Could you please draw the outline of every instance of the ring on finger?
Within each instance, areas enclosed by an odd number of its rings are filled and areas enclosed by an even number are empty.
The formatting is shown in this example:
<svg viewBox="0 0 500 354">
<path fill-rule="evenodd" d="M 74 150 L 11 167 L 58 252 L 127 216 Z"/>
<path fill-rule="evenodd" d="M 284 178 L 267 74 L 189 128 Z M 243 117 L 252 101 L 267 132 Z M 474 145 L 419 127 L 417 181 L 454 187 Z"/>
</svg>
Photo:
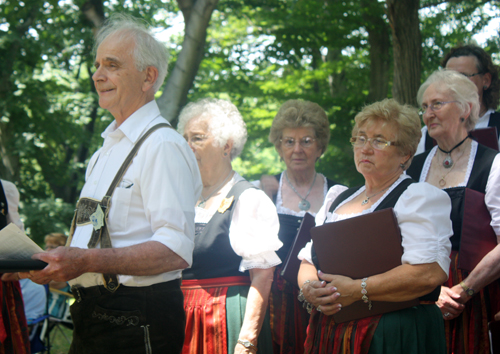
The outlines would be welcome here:
<svg viewBox="0 0 500 354">
<path fill-rule="evenodd" d="M 317 311 L 319 312 L 323 312 L 321 310 L 321 305 L 318 305 L 317 307 Z"/>
<path fill-rule="evenodd" d="M 444 317 L 449 317 L 451 314 L 449 312 L 445 312 L 447 313 L 444 313 Z"/>
</svg>

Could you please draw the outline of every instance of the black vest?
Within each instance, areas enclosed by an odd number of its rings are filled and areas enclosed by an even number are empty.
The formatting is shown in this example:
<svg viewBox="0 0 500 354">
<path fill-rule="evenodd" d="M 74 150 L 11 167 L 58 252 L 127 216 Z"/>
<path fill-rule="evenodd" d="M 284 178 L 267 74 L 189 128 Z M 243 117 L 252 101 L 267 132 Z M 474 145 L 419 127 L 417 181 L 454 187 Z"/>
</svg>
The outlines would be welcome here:
<svg viewBox="0 0 500 354">
<path fill-rule="evenodd" d="M 3 185 L 0 181 L 0 229 L 3 229 L 7 224 L 8 204 L 6 196 L 3 187 Z"/>
<path fill-rule="evenodd" d="M 240 181 L 233 186 L 226 196 L 227 199 L 234 195 L 234 200 L 230 206 L 224 213 L 216 212 L 207 224 L 196 223 L 196 230 L 195 235 L 192 267 L 184 270 L 182 273 L 182 279 L 207 279 L 223 277 L 248 275 L 248 272 L 243 273 L 239 271 L 239 266 L 241 262 L 242 258 L 235 253 L 230 243 L 229 234 L 229 230 L 235 206 L 241 194 L 248 188 L 257 188 L 247 181 Z"/>
<path fill-rule="evenodd" d="M 475 158 L 471 173 L 466 187 L 456 187 L 443 189 L 450 197 L 452 205 L 451 218 L 453 226 L 453 236 L 451 237 L 452 249 L 458 251 L 460 247 L 460 242 L 462 226 L 462 219 L 464 211 L 464 204 L 465 188 L 473 189 L 484 194 L 493 161 L 498 152 L 482 145 L 478 144 Z M 419 180 L 426 159 L 430 152 L 430 150 L 416 156 L 413 160 L 406 173 L 416 180 Z M 469 213 L 474 211 L 468 210 Z"/>
<path fill-rule="evenodd" d="M 303 217 L 285 214 L 278 214 L 280 224 L 280 228 L 278 236 L 283 245 L 276 253 L 284 264 L 289 251 L 292 246 L 296 236 L 301 224 Z M 327 178 L 327 188 L 329 189 L 333 186 L 338 184 L 338 183 Z M 281 173 L 274 176 L 279 182 L 282 174 Z M 277 193 L 273 197 L 273 202 L 276 204 Z"/>
</svg>

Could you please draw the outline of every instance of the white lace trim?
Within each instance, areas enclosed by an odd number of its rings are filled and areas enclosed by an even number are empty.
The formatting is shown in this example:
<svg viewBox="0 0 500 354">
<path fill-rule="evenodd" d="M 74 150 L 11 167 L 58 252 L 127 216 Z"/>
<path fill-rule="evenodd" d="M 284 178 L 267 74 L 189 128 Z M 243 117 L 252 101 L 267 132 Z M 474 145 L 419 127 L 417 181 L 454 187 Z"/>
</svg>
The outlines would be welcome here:
<svg viewBox="0 0 500 354">
<path fill-rule="evenodd" d="M 282 189 L 283 177 L 284 171 L 281 175 L 279 182 L 279 186 L 277 195 L 276 200 L 276 208 L 278 213 L 281 214 L 290 215 L 300 217 L 304 217 L 306 212 L 309 212 L 311 215 L 316 216 L 316 213 L 314 213 L 310 211 L 302 211 L 298 212 L 290 209 L 283 206 L 282 195 L 281 191 Z M 323 194 L 325 197 L 328 191 L 328 185 L 327 178 L 323 175 L 320 173 L 318 173 L 318 176 L 322 177 L 324 182 L 324 188 L 323 186 L 324 192 Z"/>
<path fill-rule="evenodd" d="M 476 157 L 478 143 L 472 139 L 468 163 L 467 168 L 464 179 L 461 183 L 455 187 L 465 187 L 468 183 L 473 166 L 475 159 L 475 155 Z M 437 152 L 438 146 L 434 146 L 431 150 L 426 159 L 423 166 L 420 177 L 419 181 L 426 181 L 430 168 L 432 162 L 432 158 L 434 157 Z"/>
</svg>

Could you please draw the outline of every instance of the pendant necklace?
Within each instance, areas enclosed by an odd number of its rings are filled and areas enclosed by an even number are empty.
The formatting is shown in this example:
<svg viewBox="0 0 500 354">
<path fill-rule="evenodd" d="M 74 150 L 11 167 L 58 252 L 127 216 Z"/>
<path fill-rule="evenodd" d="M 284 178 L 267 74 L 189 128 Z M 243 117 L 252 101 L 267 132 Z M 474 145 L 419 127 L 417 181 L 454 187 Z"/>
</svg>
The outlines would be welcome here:
<svg viewBox="0 0 500 354">
<path fill-rule="evenodd" d="M 315 183 L 317 175 L 316 171 L 314 177 L 314 178 L 312 183 L 305 197 L 302 197 L 295 188 L 289 179 L 287 173 L 287 171 L 285 171 L 285 176 L 288 182 L 288 183 L 292 189 L 301 199 L 301 200 L 298 205 L 299 209 L 305 211 L 309 210 L 311 206 L 310 204 L 311 203 L 306 200 L 310 193 Z"/>
<path fill-rule="evenodd" d="M 455 149 L 462 145 L 469 137 L 470 136 L 466 136 L 463 140 L 453 147 L 451 150 L 447 151 L 444 150 L 438 145 L 439 150 L 446 154 L 448 154 L 447 155 L 443 161 L 443 163 L 442 163 L 445 168 L 450 168 L 452 167 L 454 163 L 451 157 L 451 152 Z"/>
<path fill-rule="evenodd" d="M 366 188 L 365 191 L 365 198 L 361 203 L 362 206 L 367 204 L 370 201 L 368 200 L 383 192 L 387 190 L 390 186 L 370 196 L 367 196 L 366 192 Z"/>
<path fill-rule="evenodd" d="M 206 202 L 218 191 L 225 185 L 231 175 L 233 171 L 234 170 L 231 170 L 227 177 L 226 177 L 222 183 L 220 183 L 212 193 L 210 193 L 208 197 L 204 198 L 202 195 L 200 196 L 202 200 L 198 205 L 198 207 L 203 208 L 204 208 Z"/>
<path fill-rule="evenodd" d="M 445 179 L 452 170 L 455 165 L 453 164 L 446 174 L 442 176 L 438 183 L 441 188 L 444 188 L 446 185 L 446 181 Z M 461 159 L 465 152 L 465 148 L 464 150 L 460 156 L 457 160 L 456 162 L 459 163 L 457 162 Z"/>
</svg>

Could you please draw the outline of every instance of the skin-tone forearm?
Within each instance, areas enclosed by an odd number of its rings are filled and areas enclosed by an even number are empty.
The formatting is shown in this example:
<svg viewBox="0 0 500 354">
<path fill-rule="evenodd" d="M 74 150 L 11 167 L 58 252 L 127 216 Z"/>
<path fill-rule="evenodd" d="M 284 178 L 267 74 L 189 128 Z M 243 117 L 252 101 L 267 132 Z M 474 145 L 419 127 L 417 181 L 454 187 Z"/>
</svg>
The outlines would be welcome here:
<svg viewBox="0 0 500 354">
<path fill-rule="evenodd" d="M 88 272 L 142 276 L 153 275 L 188 267 L 187 262 L 167 247 L 156 241 L 150 241 L 140 244 L 122 248 L 100 249 L 83 249 L 72 247 L 61 247 L 49 252 L 35 254 L 32 258 L 47 262 L 48 266 L 43 270 L 26 273 L 19 273 L 21 278 L 28 278 L 40 284 L 45 284 L 51 281 L 68 281 Z"/>
<path fill-rule="evenodd" d="M 413 299 L 427 294 L 446 280 L 446 274 L 436 262 L 430 264 L 412 265 L 404 264 L 384 273 L 368 277 L 366 289 L 369 299 L 373 301 L 404 301 Z M 337 312 L 339 308 L 347 306 L 361 299 L 361 280 L 338 275 L 327 274 L 319 272 L 319 281 L 312 281 L 303 287 L 303 292 L 307 300 L 316 307 L 321 305 L 322 311 L 329 315 Z M 307 277 L 311 277 L 315 267 L 303 260 L 299 274 L 299 281 L 303 283 Z"/>
<path fill-rule="evenodd" d="M 251 285 L 248 293 L 244 319 L 239 336 L 240 339 L 249 341 L 258 347 L 257 341 L 265 316 L 274 273 L 274 267 L 267 269 L 250 269 Z M 235 348 L 235 353 L 246 353 L 250 352 L 245 347 L 238 343 Z"/>
<path fill-rule="evenodd" d="M 472 271 L 466 279 L 464 279 L 464 284 L 468 287 L 474 289 L 476 293 L 492 282 L 500 277 L 500 245 L 498 245 L 484 257 Z M 464 304 L 473 297 L 467 295 L 461 285 L 458 284 L 450 288 L 443 286 L 437 304 L 443 314 L 444 319 L 449 320 L 453 319 L 459 316 L 465 307 Z"/>
</svg>

